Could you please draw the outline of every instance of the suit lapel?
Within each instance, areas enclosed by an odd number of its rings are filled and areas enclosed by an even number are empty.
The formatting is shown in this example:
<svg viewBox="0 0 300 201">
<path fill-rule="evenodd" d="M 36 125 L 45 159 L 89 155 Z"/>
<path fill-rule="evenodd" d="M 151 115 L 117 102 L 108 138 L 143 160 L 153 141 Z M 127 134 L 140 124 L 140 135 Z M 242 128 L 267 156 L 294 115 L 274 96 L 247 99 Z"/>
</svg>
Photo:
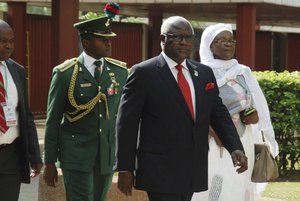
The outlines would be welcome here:
<svg viewBox="0 0 300 201">
<path fill-rule="evenodd" d="M 104 59 L 104 64 L 102 70 L 100 79 L 100 83 L 99 84 L 101 85 L 106 82 L 106 80 L 110 77 L 108 73 L 108 68 L 109 68 L 106 61 Z"/>
<path fill-rule="evenodd" d="M 195 108 L 196 114 L 196 122 L 199 122 L 199 120 L 201 116 L 202 113 L 203 115 L 203 110 L 202 105 L 203 107 L 202 100 L 203 100 L 201 94 L 204 95 L 205 91 L 203 90 L 204 88 L 204 83 L 201 78 L 200 80 L 201 75 L 199 71 L 199 69 L 197 69 L 197 67 L 188 60 L 185 61 L 187 61 L 187 65 L 189 69 L 193 83 L 195 91 L 195 102 L 196 110 Z"/>
<path fill-rule="evenodd" d="M 192 118 L 187 104 L 179 87 L 168 65 L 164 59 L 162 55 L 161 54 L 158 58 L 158 71 L 163 80 L 166 84 L 174 96 L 174 99 L 178 102 L 180 106 L 189 117 Z"/>
<path fill-rule="evenodd" d="M 83 59 L 83 55 L 81 54 L 78 58 L 79 64 L 78 62 L 79 71 L 78 73 L 82 75 L 83 79 L 88 81 L 92 83 L 97 85 L 98 84 L 94 78 L 84 65 Z"/>
</svg>

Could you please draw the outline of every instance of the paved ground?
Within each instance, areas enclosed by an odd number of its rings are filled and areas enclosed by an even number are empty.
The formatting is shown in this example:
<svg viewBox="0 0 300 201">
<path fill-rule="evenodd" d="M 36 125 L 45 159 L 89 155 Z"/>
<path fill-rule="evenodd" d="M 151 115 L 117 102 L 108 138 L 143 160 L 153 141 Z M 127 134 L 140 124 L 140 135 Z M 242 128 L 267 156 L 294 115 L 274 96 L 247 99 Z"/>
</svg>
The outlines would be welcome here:
<svg viewBox="0 0 300 201">
<path fill-rule="evenodd" d="M 38 193 L 39 181 L 39 177 L 38 177 L 31 179 L 31 184 L 22 184 L 21 186 L 21 190 L 19 198 L 19 201 L 38 201 Z M 43 149 L 44 129 L 44 121 L 38 121 L 36 123 L 37 125 L 37 129 L 39 141 L 40 142 L 41 152 Z"/>
<path fill-rule="evenodd" d="M 20 201 L 38 201 L 38 191 L 39 177 L 37 177 L 31 180 L 31 184 L 22 184 L 21 189 L 19 200 Z"/>
<path fill-rule="evenodd" d="M 36 178 L 32 179 L 31 184 L 22 184 L 21 189 L 19 200 L 20 201 L 40 201 L 38 200 L 39 177 Z M 40 120 L 42 121 L 36 121 L 37 128 L 41 151 L 43 150 L 44 129 L 44 121 Z M 263 197 L 255 201 L 287 201 L 285 200 L 275 199 L 271 198 L 267 198 Z M 112 201 L 116 201 L 118 200 L 114 200 Z M 119 200 L 117 201 L 122 201 L 120 200 Z M 44 200 L 39 200 L 42 201 Z"/>
</svg>

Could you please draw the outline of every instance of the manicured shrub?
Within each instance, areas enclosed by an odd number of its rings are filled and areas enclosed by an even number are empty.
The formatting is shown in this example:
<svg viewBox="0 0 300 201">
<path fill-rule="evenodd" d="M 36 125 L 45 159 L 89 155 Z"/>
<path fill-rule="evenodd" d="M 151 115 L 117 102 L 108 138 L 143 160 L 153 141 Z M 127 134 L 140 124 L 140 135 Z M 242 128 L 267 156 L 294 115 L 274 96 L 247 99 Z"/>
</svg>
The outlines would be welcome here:
<svg viewBox="0 0 300 201">
<path fill-rule="evenodd" d="M 270 109 L 272 121 L 277 141 L 279 145 L 279 154 L 277 157 L 278 164 L 281 175 L 288 175 L 294 172 L 299 165 L 300 159 L 300 72 L 297 71 L 293 72 L 289 72 L 285 71 L 280 73 L 272 71 L 266 71 L 264 72 L 256 72 L 254 73 L 265 95 Z"/>
</svg>

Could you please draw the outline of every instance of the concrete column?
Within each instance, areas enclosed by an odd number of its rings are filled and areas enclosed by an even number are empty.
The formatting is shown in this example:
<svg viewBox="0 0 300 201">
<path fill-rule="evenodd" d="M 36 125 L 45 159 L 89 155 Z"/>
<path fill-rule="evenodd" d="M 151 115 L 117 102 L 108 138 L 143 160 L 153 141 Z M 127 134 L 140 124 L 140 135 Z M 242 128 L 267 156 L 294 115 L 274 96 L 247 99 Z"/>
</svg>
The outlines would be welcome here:
<svg viewBox="0 0 300 201">
<path fill-rule="evenodd" d="M 26 49 L 26 3 L 24 2 L 8 2 L 7 22 L 10 24 L 14 31 L 15 41 L 15 49 L 11 59 L 13 59 L 24 66 L 28 65 L 27 64 L 26 57 L 27 52 Z"/>
<path fill-rule="evenodd" d="M 161 52 L 160 41 L 160 30 L 163 19 L 163 15 L 161 10 L 157 5 L 153 5 L 149 10 L 149 28 L 148 49 L 148 58 L 155 56 L 156 56 Z"/>
<path fill-rule="evenodd" d="M 74 23 L 78 22 L 79 5 L 79 1 L 69 0 L 52 0 L 52 34 L 53 38 L 52 53 L 52 61 L 54 66 L 68 59 L 78 56 L 78 37 L 77 30 L 73 26 Z"/>
<path fill-rule="evenodd" d="M 256 8 L 255 4 L 251 4 L 244 3 L 240 4 L 237 4 L 237 13 L 236 22 L 237 26 L 236 37 L 237 42 L 236 53 L 236 57 L 239 62 L 248 66 L 253 70 L 255 69 L 255 38 L 256 16 Z"/>
</svg>

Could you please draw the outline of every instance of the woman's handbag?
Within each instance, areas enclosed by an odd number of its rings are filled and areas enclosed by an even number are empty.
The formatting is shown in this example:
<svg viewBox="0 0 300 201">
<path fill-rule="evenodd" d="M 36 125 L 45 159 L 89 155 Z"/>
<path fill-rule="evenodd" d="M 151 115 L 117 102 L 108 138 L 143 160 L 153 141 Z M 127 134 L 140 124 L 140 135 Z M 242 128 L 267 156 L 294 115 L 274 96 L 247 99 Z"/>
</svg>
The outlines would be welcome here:
<svg viewBox="0 0 300 201">
<path fill-rule="evenodd" d="M 253 183 L 254 182 L 259 183 L 263 182 L 267 182 L 274 179 L 278 178 L 279 174 L 278 171 L 278 167 L 274 158 L 270 152 L 269 147 L 265 142 L 264 136 L 262 131 L 262 137 L 264 144 L 255 144 L 255 159 L 254 166 L 251 179 Z"/>
</svg>

